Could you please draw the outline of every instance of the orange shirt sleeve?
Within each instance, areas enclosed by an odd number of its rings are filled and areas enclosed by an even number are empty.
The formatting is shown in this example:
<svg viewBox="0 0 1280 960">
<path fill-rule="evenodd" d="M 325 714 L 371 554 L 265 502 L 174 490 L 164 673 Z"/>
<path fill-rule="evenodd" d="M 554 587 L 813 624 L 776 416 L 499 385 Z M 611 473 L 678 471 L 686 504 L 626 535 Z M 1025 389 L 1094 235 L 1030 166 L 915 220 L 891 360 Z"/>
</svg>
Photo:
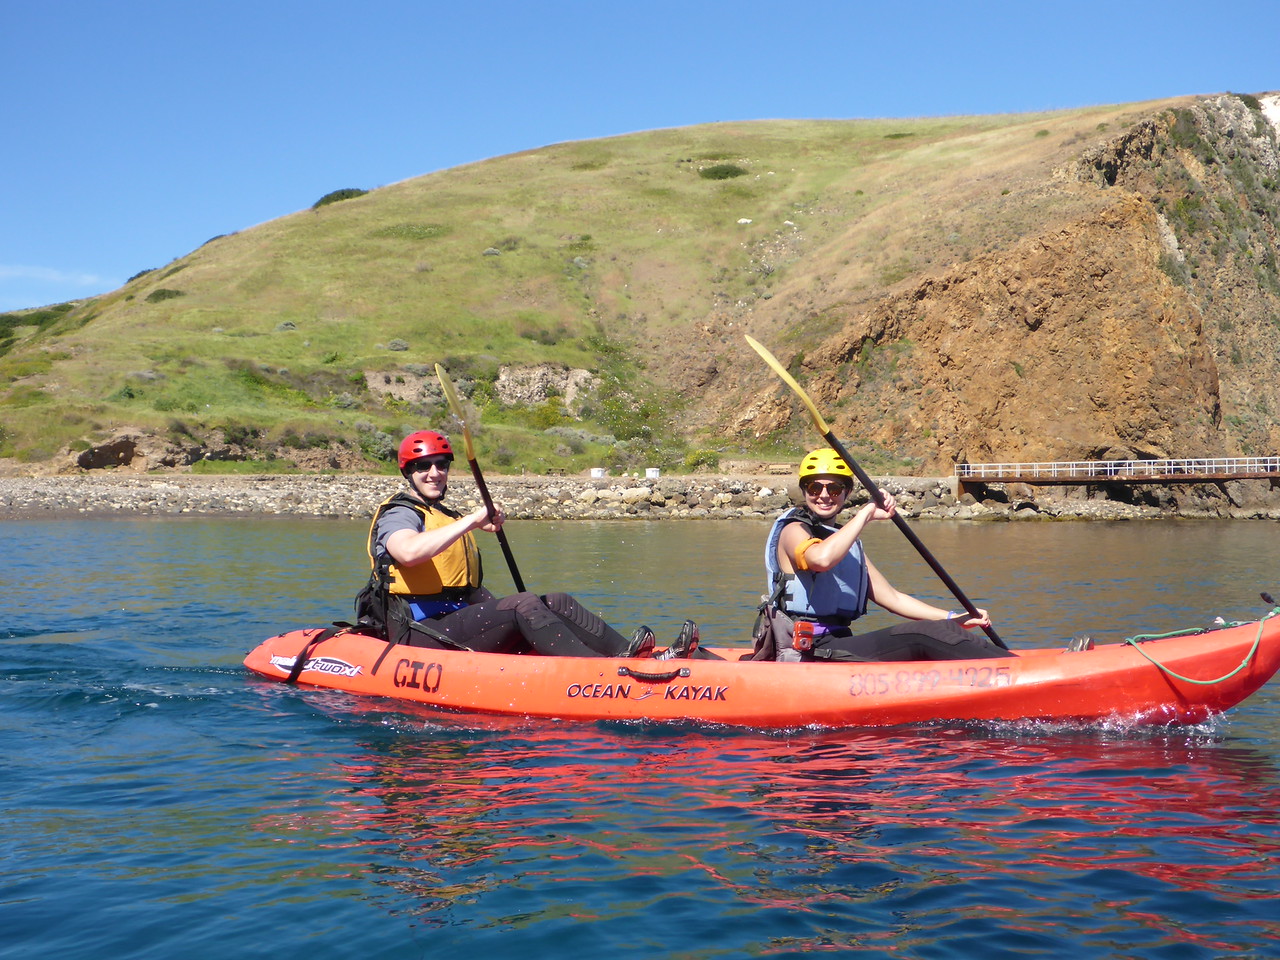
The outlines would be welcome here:
<svg viewBox="0 0 1280 960">
<path fill-rule="evenodd" d="M 794 553 L 795 568 L 799 571 L 806 571 L 810 569 L 805 556 L 808 549 L 815 544 L 823 542 L 818 538 L 812 537 L 803 541 L 796 546 Z"/>
</svg>

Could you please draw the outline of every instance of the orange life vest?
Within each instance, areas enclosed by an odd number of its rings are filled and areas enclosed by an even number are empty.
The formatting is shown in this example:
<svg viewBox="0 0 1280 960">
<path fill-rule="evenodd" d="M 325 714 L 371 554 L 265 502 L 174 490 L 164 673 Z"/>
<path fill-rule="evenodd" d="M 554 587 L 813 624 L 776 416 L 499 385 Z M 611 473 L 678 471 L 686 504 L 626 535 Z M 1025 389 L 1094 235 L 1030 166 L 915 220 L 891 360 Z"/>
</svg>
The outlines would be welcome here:
<svg viewBox="0 0 1280 960">
<path fill-rule="evenodd" d="M 459 598 L 480 586 L 483 575 L 479 549 L 470 531 L 430 559 L 414 566 L 399 567 L 389 555 L 386 559 L 390 593 L 422 597 L 448 597 Z M 438 504 L 425 503 L 400 491 L 382 503 L 374 514 L 367 543 L 371 567 L 376 568 L 377 562 L 373 552 L 378 521 L 384 512 L 394 506 L 409 506 L 422 516 L 424 530 L 444 528 L 458 519 L 460 515 Z"/>
</svg>

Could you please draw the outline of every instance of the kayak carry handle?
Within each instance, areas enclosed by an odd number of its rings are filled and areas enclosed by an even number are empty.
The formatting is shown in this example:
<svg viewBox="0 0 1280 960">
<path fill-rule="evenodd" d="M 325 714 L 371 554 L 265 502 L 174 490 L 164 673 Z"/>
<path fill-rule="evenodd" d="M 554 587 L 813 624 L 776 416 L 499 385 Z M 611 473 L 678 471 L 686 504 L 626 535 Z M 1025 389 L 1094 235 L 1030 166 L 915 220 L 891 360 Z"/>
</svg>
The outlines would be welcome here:
<svg viewBox="0 0 1280 960">
<path fill-rule="evenodd" d="M 685 667 L 658 674 L 641 672 L 625 666 L 620 666 L 617 672 L 618 676 L 625 676 L 643 682 L 657 683 L 668 682 L 679 677 L 689 677 L 691 672 L 689 668 Z"/>
</svg>

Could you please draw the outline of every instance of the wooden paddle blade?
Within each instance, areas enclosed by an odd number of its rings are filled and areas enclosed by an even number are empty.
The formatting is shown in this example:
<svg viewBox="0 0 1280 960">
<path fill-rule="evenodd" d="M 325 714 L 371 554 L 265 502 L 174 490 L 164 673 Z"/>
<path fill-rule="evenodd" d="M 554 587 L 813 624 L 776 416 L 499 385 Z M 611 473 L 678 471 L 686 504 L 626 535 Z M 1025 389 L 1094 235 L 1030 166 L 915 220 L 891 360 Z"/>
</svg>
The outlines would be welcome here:
<svg viewBox="0 0 1280 960">
<path fill-rule="evenodd" d="M 470 461 L 475 462 L 475 453 L 471 435 L 462 404 L 454 386 L 451 380 L 441 364 L 435 363 L 436 374 L 449 406 L 452 412 L 462 425 L 466 457 Z"/>
<path fill-rule="evenodd" d="M 769 350 L 753 338 L 748 335 L 744 337 L 748 343 L 765 361 L 774 371 L 796 394 L 806 407 L 815 425 L 820 433 L 826 435 L 831 431 L 815 405 L 804 390 Z"/>
</svg>

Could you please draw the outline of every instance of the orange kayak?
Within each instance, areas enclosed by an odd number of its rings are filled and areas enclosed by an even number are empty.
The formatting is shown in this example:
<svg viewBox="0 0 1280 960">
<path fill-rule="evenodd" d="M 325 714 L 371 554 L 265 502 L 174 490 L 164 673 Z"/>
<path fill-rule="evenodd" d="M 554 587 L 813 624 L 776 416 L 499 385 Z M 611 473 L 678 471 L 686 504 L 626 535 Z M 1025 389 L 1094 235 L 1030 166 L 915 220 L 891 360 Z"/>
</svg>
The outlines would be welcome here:
<svg viewBox="0 0 1280 960">
<path fill-rule="evenodd" d="M 940 721 L 993 720 L 1141 724 L 1196 723 L 1234 707 L 1262 687 L 1280 666 L 1280 607 L 1264 619 L 1191 634 L 1096 645 L 1092 650 L 1033 649 L 1016 651 L 1016 658 L 972 661 L 795 664 L 738 660 L 743 648 L 713 650 L 726 660 L 610 659 L 491 654 L 390 645 L 374 637 L 344 631 L 313 644 L 321 629 L 304 629 L 271 637 L 249 653 L 246 668 L 270 680 L 287 681 L 299 655 L 306 654 L 296 682 L 364 695 L 398 698 L 453 711 L 583 720 L 691 721 L 758 728 L 879 726 Z"/>
</svg>

